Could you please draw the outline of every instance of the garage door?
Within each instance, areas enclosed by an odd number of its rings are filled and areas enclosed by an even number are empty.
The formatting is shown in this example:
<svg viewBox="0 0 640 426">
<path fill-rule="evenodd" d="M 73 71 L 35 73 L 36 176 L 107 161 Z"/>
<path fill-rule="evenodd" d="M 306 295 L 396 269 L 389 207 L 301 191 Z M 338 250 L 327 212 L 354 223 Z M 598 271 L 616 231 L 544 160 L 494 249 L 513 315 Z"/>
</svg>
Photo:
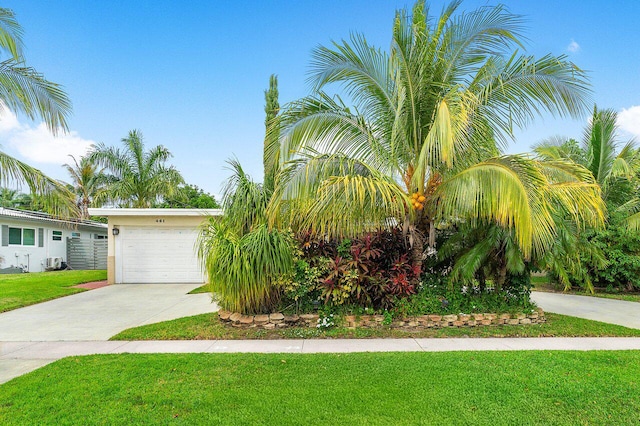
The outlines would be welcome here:
<svg viewBox="0 0 640 426">
<path fill-rule="evenodd" d="M 120 242 L 119 258 L 115 261 L 121 265 L 121 280 L 115 280 L 122 283 L 200 283 L 204 281 L 199 261 L 196 254 L 195 247 L 198 230 L 191 228 L 120 227 L 120 236 L 115 240 Z"/>
</svg>

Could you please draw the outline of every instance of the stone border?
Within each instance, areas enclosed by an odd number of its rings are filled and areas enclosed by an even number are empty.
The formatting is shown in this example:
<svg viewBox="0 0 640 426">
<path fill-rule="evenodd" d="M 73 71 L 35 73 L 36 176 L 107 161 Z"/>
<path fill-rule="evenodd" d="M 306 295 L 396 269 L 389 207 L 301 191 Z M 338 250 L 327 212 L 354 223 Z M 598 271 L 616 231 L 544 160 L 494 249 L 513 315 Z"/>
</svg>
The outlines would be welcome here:
<svg viewBox="0 0 640 426">
<path fill-rule="evenodd" d="M 527 325 L 547 322 L 542 308 L 528 314 L 497 314 L 493 313 L 446 315 L 423 315 L 394 321 L 387 325 L 392 328 L 418 330 L 429 328 L 462 327 L 469 327 L 499 325 Z M 217 312 L 221 321 L 234 327 L 247 328 L 274 329 L 279 328 L 300 327 L 317 328 L 319 314 L 285 315 L 280 313 L 257 315 L 247 315 L 221 310 Z M 347 315 L 342 318 L 342 324 L 349 328 L 377 328 L 385 325 L 383 315 Z"/>
</svg>

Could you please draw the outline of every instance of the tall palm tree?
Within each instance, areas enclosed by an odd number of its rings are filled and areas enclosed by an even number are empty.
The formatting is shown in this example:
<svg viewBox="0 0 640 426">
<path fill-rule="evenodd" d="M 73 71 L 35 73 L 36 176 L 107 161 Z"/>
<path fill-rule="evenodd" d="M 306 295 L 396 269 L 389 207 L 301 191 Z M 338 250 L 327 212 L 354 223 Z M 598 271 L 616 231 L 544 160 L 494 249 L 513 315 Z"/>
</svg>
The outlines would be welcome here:
<svg viewBox="0 0 640 426">
<path fill-rule="evenodd" d="M 22 113 L 32 119 L 41 118 L 54 134 L 67 130 L 67 119 L 71 111 L 71 102 L 60 85 L 49 81 L 41 74 L 25 64 L 22 38 L 23 30 L 10 9 L 0 8 L 0 110 L 5 108 L 16 113 Z M 46 209 L 55 214 L 68 215 L 72 213 L 75 207 L 66 201 L 67 191 L 61 183 L 46 176 L 40 171 L 0 151 L 0 183 L 26 183 L 31 192 L 40 196 Z"/>
<path fill-rule="evenodd" d="M 222 307 L 233 311 L 245 313 L 268 312 L 278 301 L 281 290 L 274 285 L 282 276 L 291 272 L 293 268 L 294 252 L 292 239 L 288 233 L 267 226 L 266 209 L 274 190 L 275 180 L 279 168 L 278 155 L 278 134 L 269 130 L 278 125 L 276 119 L 279 109 L 277 83 L 277 77 L 273 74 L 270 78 L 269 89 L 265 91 L 265 119 L 266 133 L 263 153 L 264 177 L 264 185 L 253 182 L 236 159 L 228 162 L 233 173 L 227 183 L 223 197 L 224 216 L 220 218 L 212 218 L 203 226 L 200 236 L 199 254 L 208 273 L 213 293 L 217 296 Z"/>
<path fill-rule="evenodd" d="M 88 157 L 81 157 L 79 163 L 73 155 L 69 155 L 73 161 L 73 165 L 67 164 L 63 165 L 71 177 L 75 197 L 74 200 L 78 206 L 81 219 L 90 219 L 88 209 L 96 201 L 101 200 L 106 196 L 105 189 L 110 177 L 104 173 L 105 168 L 99 168 L 96 164 L 92 163 Z"/>
<path fill-rule="evenodd" d="M 178 185 L 184 183 L 182 176 L 174 167 L 165 164 L 172 155 L 168 149 L 161 145 L 152 148 L 146 151 L 141 132 L 137 130 L 131 130 L 127 137 L 122 139 L 124 150 L 107 146 L 102 143 L 95 147 L 88 155 L 88 160 L 108 170 L 112 176 L 106 188 L 106 197 L 122 206 L 138 208 L 146 208 L 150 207 L 164 197 L 173 196 L 178 190 Z"/>
<path fill-rule="evenodd" d="M 582 165 L 591 171 L 595 180 L 600 186 L 602 190 L 602 196 L 606 200 L 612 191 L 615 184 L 620 182 L 619 179 L 630 179 L 635 176 L 640 165 L 640 156 L 634 140 L 622 141 L 620 137 L 616 111 L 609 109 L 600 110 L 595 106 L 589 123 L 584 130 L 582 144 L 580 145 L 573 139 L 565 140 L 561 138 L 548 139 L 536 145 L 533 149 L 540 157 L 553 160 L 562 159 L 570 160 Z"/>
<path fill-rule="evenodd" d="M 350 40 L 314 50 L 309 81 L 314 85 L 314 94 L 288 105 L 280 115 L 281 155 L 285 162 L 269 210 L 272 223 L 284 222 L 322 234 L 350 235 L 391 223 L 401 223 L 411 236 L 414 263 L 421 265 L 425 243 L 434 246 L 436 225 L 448 221 L 466 220 L 472 224 L 493 223 L 510 230 L 525 258 L 545 250 L 555 239 L 554 209 L 567 209 L 576 222 L 603 223 L 603 214 L 598 187 L 585 168 L 564 160 L 541 162 L 526 156 L 500 155 L 500 149 L 511 138 L 513 127 L 524 127 L 541 111 L 574 118 L 584 111 L 589 92 L 584 72 L 562 56 L 533 57 L 510 52 L 521 47 L 522 17 L 509 13 L 504 6 L 482 7 L 474 11 L 457 13 L 459 0 L 446 6 L 439 17 L 433 18 L 424 2 L 418 1 L 410 14 L 406 9 L 396 12 L 390 49 L 388 53 L 370 45 L 363 35 L 353 35 Z M 351 101 L 326 94 L 323 89 L 336 82 Z"/>
<path fill-rule="evenodd" d="M 534 150 L 539 157 L 549 160 L 569 160 L 582 165 L 591 171 L 595 180 L 601 187 L 603 200 L 607 202 L 610 209 L 621 211 L 626 215 L 625 224 L 632 230 L 640 230 L 640 197 L 636 192 L 640 184 L 637 180 L 640 172 L 640 151 L 637 146 L 634 139 L 622 140 L 617 122 L 617 111 L 610 109 L 599 109 L 594 105 L 593 114 L 583 133 L 583 137 L 581 145 L 573 139 L 551 138 L 543 141 L 535 146 Z"/>
</svg>

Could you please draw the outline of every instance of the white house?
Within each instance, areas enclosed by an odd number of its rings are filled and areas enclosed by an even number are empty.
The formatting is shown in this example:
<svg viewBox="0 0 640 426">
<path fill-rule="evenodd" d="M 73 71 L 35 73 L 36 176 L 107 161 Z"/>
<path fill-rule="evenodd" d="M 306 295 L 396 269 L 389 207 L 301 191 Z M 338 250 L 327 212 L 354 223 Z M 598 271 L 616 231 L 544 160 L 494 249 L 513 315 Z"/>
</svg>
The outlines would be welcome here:
<svg viewBox="0 0 640 426">
<path fill-rule="evenodd" d="M 217 209 L 95 208 L 90 208 L 89 213 L 94 216 L 104 216 L 108 218 L 108 248 L 107 267 L 109 283 L 121 284 L 154 283 L 201 283 L 207 281 L 197 254 L 197 241 L 200 225 L 210 217 L 222 215 L 222 211 Z"/>
<path fill-rule="evenodd" d="M 0 267 L 4 268 L 12 266 L 21 268 L 30 272 L 43 272 L 47 266 L 47 259 L 54 258 L 59 258 L 64 262 L 68 262 L 67 253 L 67 239 L 94 240 L 103 240 L 107 238 L 107 224 L 86 220 L 63 220 L 44 213 L 19 210 L 7 208 L 0 208 L 0 256 L 2 260 Z"/>
</svg>

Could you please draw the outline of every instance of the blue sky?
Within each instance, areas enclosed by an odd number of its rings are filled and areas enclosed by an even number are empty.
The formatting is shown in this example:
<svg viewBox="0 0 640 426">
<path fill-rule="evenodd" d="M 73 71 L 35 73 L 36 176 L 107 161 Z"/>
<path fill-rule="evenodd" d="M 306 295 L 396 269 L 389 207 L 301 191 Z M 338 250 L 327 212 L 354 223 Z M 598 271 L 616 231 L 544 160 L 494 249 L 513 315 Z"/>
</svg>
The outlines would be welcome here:
<svg viewBox="0 0 640 426">
<path fill-rule="evenodd" d="M 224 161 L 235 155 L 258 181 L 262 175 L 261 153 L 264 130 L 264 93 L 270 73 L 278 74 L 281 105 L 308 94 L 305 78 L 312 48 L 348 37 L 351 32 L 362 32 L 371 43 L 387 49 L 394 11 L 412 2 L 385 0 L 318 1 L 304 0 L 276 1 L 154 1 L 8 0 L 2 6 L 13 9 L 25 30 L 26 62 L 65 88 L 75 105 L 70 124 L 71 133 L 61 138 L 53 139 L 39 123 L 5 115 L 0 122 L 0 144 L 3 150 L 59 179 L 68 178 L 61 166 L 69 153 L 80 155 L 92 141 L 115 145 L 132 129 L 141 129 L 148 145 L 166 145 L 174 155 L 172 162 L 189 182 L 217 195 L 228 173 Z M 593 88 L 593 100 L 600 108 L 614 108 L 622 113 L 624 130 L 640 137 L 640 53 L 637 38 L 637 18 L 640 14 L 640 1 L 631 0 L 608 2 L 585 0 L 545 1 L 506 1 L 511 11 L 527 17 L 527 52 L 537 56 L 567 54 L 579 67 L 588 70 Z M 517 134 L 508 152 L 526 152 L 533 143 L 556 134 L 580 138 L 587 116 L 577 120 L 560 120 L 545 116 Z M 495 2 L 465 1 L 461 9 L 468 10 Z M 444 1 L 431 1 L 432 12 L 439 14 Z"/>
</svg>

